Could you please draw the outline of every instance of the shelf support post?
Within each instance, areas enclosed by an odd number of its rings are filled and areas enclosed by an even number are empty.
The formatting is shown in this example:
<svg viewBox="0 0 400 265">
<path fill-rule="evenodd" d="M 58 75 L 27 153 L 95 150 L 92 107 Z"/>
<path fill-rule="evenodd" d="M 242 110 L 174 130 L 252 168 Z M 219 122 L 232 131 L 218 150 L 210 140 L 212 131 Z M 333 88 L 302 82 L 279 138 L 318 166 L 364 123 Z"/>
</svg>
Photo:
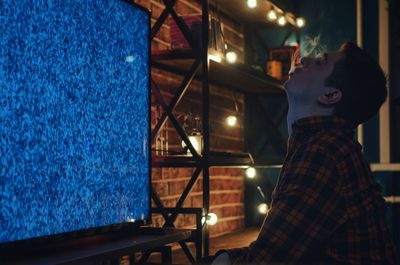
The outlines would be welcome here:
<svg viewBox="0 0 400 265">
<path fill-rule="evenodd" d="M 209 136 L 209 61 L 208 54 L 209 32 L 209 0 L 202 0 L 202 47 L 201 51 L 202 65 L 202 77 L 203 81 L 202 85 L 203 121 L 203 137 L 204 145 L 202 162 L 203 170 L 203 201 L 204 213 L 206 217 L 209 213 L 210 203 L 210 196 L 209 161 L 209 143 L 210 145 Z M 209 256 L 209 232 L 207 222 L 204 225 L 204 238 L 203 242 L 204 246 L 204 256 Z"/>
</svg>

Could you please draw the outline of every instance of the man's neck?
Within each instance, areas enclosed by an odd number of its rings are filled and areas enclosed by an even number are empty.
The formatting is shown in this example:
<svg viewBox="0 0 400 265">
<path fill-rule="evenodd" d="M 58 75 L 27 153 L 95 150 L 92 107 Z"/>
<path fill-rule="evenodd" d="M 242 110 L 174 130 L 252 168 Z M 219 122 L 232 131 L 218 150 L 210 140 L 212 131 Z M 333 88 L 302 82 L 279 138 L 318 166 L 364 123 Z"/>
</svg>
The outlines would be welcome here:
<svg viewBox="0 0 400 265">
<path fill-rule="evenodd" d="M 289 108 L 287 116 L 287 125 L 289 137 L 292 133 L 292 125 L 296 120 L 307 117 L 305 114 L 306 113 L 301 113 L 301 116 L 300 113 L 289 106 Z"/>
<path fill-rule="evenodd" d="M 292 131 L 292 125 L 296 120 L 308 117 L 315 116 L 325 116 L 332 115 L 333 110 L 331 109 L 324 109 L 319 107 L 311 106 L 301 106 L 293 104 L 290 104 L 290 100 L 289 103 L 289 107 L 287 117 L 287 125 L 289 137 L 291 135 Z"/>
</svg>

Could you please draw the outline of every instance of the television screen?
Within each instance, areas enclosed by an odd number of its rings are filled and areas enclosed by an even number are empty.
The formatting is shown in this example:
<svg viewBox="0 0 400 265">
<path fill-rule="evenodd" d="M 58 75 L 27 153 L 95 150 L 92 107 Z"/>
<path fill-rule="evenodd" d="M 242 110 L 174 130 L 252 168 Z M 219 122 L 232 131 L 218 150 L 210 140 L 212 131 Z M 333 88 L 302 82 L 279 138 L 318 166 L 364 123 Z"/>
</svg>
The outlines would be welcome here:
<svg viewBox="0 0 400 265">
<path fill-rule="evenodd" d="M 0 243 L 22 240 L 148 219 L 149 215 L 149 184 L 150 180 L 149 135 L 149 13 L 128 1 L 114 0 L 40 0 L 36 1 L 20 0 L 1 0 L 0 5 L 0 215 Z"/>
</svg>

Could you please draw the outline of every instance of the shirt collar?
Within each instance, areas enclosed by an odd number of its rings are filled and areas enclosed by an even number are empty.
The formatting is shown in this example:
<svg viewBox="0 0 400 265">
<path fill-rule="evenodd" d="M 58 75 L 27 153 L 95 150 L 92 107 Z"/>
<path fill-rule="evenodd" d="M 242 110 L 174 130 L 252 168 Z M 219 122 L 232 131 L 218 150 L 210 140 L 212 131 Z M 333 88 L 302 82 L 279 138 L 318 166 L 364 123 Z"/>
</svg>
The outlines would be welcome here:
<svg viewBox="0 0 400 265">
<path fill-rule="evenodd" d="M 312 133 L 323 130 L 334 129 L 345 130 L 349 130 L 353 131 L 356 126 L 353 124 L 338 116 L 332 115 L 327 116 L 317 116 L 302 118 L 295 121 L 292 125 L 292 129 L 293 133 L 312 132 Z"/>
</svg>

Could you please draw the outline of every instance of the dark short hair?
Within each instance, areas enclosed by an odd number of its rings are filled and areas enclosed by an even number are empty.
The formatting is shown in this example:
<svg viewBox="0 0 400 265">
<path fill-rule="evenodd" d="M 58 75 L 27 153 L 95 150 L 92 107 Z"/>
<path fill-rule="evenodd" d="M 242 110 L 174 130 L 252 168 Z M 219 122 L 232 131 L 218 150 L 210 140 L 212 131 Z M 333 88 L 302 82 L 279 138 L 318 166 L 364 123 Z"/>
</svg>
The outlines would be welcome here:
<svg viewBox="0 0 400 265">
<path fill-rule="evenodd" d="M 342 100 L 336 104 L 334 111 L 334 115 L 340 116 L 349 121 L 357 125 L 367 121 L 377 112 L 386 99 L 387 95 L 386 78 L 384 72 L 376 61 L 364 50 L 360 48 L 355 44 L 350 42 L 344 42 L 338 51 L 343 54 L 344 58 L 335 63 L 333 72 L 325 81 L 325 85 L 334 87 L 342 92 Z"/>
</svg>

